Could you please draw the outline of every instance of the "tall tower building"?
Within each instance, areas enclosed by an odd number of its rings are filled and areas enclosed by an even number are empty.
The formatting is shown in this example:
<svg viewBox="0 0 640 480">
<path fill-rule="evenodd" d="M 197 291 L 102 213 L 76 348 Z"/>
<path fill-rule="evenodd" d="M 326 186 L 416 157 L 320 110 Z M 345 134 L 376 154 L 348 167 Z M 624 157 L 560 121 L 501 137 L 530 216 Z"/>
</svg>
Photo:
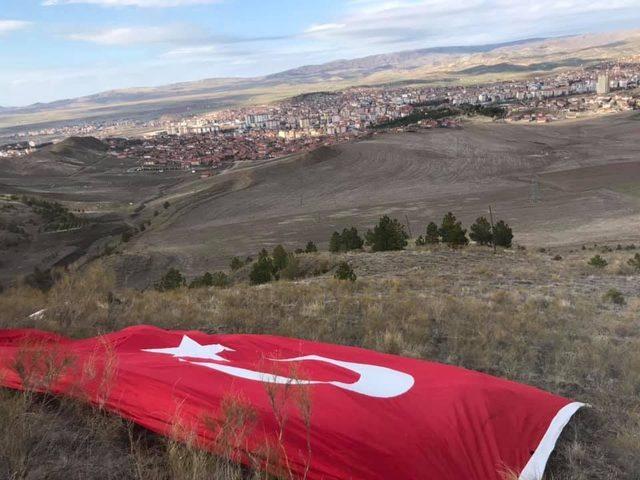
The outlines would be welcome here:
<svg viewBox="0 0 640 480">
<path fill-rule="evenodd" d="M 610 78 L 608 73 L 598 75 L 596 90 L 597 95 L 607 95 L 610 91 Z"/>
</svg>

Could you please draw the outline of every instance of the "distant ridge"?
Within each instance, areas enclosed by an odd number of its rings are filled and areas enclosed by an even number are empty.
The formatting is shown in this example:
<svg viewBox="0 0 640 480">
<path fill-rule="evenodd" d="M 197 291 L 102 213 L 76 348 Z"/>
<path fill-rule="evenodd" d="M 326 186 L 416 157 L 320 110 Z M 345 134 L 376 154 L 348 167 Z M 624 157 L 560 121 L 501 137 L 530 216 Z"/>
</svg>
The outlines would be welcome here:
<svg viewBox="0 0 640 480">
<path fill-rule="evenodd" d="M 640 30 L 625 31 L 547 38 L 531 38 L 501 43 L 428 48 L 375 55 L 349 60 L 338 60 L 322 64 L 304 66 L 256 78 L 211 78 L 156 87 L 144 87 L 113 90 L 82 97 L 23 107 L 0 109 L 0 135 L 16 133 L 28 125 L 40 128 L 65 125 L 82 120 L 148 119 L 166 115 L 181 115 L 187 112 L 195 114 L 230 107 L 264 104 L 302 94 L 323 91 L 335 91 L 354 86 L 393 86 L 458 84 L 523 78 L 535 72 L 550 72 L 560 69 L 593 64 L 612 59 L 636 57 L 640 51 Z"/>
<path fill-rule="evenodd" d="M 343 59 L 321 64 L 303 66 L 266 76 L 264 80 L 289 80 L 293 79 L 302 80 L 307 80 L 311 77 L 320 76 L 341 75 L 347 78 L 352 78 L 359 74 L 370 73 L 391 68 L 402 68 L 423 66 L 430 63 L 433 56 L 442 55 L 460 55 L 490 52 L 502 48 L 511 47 L 530 44 L 547 40 L 546 38 L 531 38 L 521 40 L 499 43 L 478 45 L 432 47 L 423 49 L 409 50 L 385 54 L 372 55 L 356 59 Z"/>
<path fill-rule="evenodd" d="M 50 152 L 54 154 L 68 156 L 78 150 L 90 150 L 100 152 L 104 152 L 108 150 L 108 146 L 103 142 L 93 136 L 83 137 L 72 136 L 50 147 Z"/>
</svg>

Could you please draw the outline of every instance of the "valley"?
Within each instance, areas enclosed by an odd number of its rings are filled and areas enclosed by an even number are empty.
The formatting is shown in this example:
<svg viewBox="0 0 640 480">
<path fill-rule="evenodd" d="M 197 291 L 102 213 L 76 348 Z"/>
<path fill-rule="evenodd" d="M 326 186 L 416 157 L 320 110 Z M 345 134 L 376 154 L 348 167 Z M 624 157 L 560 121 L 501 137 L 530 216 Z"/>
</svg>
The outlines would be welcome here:
<svg viewBox="0 0 640 480">
<path fill-rule="evenodd" d="M 461 129 L 439 129 L 423 132 L 385 133 L 288 157 L 249 164 L 241 162 L 219 174 L 203 179 L 184 172 L 148 173 L 127 173 L 128 162 L 114 159 L 77 141 L 71 146 L 76 158 L 80 149 L 92 158 L 81 165 L 70 164 L 66 156 L 44 151 L 21 160 L 20 167 L 6 164 L 0 180 L 6 194 L 39 196 L 63 203 L 97 225 L 113 225 L 104 236 L 86 243 L 73 237 L 98 230 L 87 227 L 71 234 L 72 240 L 64 240 L 63 234 L 47 234 L 45 250 L 36 245 L 11 247 L 3 252 L 2 277 L 6 282 L 37 267 L 47 269 L 75 251 L 74 260 L 84 260 L 115 250 L 116 254 L 105 256 L 124 285 L 139 288 L 147 287 L 172 265 L 191 277 L 207 270 L 226 269 L 232 256 L 246 257 L 281 243 L 292 250 L 311 240 L 325 249 L 332 231 L 354 226 L 364 232 L 384 213 L 401 220 L 416 238 L 430 221 L 438 222 L 446 212 L 453 211 L 467 226 L 491 206 L 496 217 L 507 221 L 514 229 L 516 243 L 527 246 L 580 245 L 588 243 L 635 240 L 640 226 L 640 172 L 640 124 L 628 113 L 587 120 L 545 125 L 512 125 L 469 119 Z M 128 242 L 119 241 L 123 230 L 136 232 Z"/>
</svg>

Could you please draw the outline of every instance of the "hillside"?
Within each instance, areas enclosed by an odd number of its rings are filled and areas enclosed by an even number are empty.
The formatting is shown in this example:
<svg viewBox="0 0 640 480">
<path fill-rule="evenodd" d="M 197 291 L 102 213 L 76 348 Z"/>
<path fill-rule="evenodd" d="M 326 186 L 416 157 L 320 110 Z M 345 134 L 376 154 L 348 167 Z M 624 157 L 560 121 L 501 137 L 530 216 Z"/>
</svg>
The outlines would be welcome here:
<svg viewBox="0 0 640 480">
<path fill-rule="evenodd" d="M 590 404 L 567 427 L 550 462 L 546 479 L 632 479 L 640 468 L 637 436 L 640 378 L 640 349 L 638 272 L 626 263 L 639 250 L 625 243 L 618 251 L 614 245 L 587 246 L 585 250 L 565 247 L 492 252 L 488 247 L 453 250 L 445 247 L 413 248 L 405 252 L 298 255 L 302 260 L 318 267 L 347 259 L 359 277 L 354 283 L 333 280 L 333 269 L 320 276 L 253 287 L 240 280 L 227 288 L 180 289 L 172 292 L 140 291 L 117 288 L 113 273 L 96 264 L 81 273 L 65 275 L 47 294 L 22 287 L 0 294 L 0 328 L 29 327 L 42 328 L 82 338 L 136 324 L 151 324 L 173 329 L 192 329 L 222 333 L 267 333 L 351 345 L 466 367 L 536 386 Z M 83 407 L 74 402 L 2 391 L 0 398 L 0 452 L 0 476 L 11 479 L 17 471 L 32 478 L 46 470 L 48 479 L 197 479 L 237 480 L 258 477 L 195 449 L 156 436 L 97 409 Z M 587 264 L 594 254 L 601 254 L 609 264 L 600 270 Z"/>
<path fill-rule="evenodd" d="M 365 232 L 384 212 L 408 223 L 413 232 L 422 232 L 429 221 L 439 221 L 447 211 L 454 211 L 466 225 L 487 212 L 488 206 L 515 227 L 518 244 L 575 244 L 581 242 L 636 238 L 640 217 L 637 190 L 640 183 L 640 164 L 634 153 L 640 147 L 637 122 L 625 114 L 586 121 L 540 126 L 526 126 L 491 123 L 466 123 L 462 129 L 442 129 L 418 133 L 384 134 L 252 167 L 231 170 L 222 175 L 165 190 L 165 197 L 149 204 L 148 214 L 168 199 L 172 205 L 159 219 L 149 218 L 153 225 L 126 247 L 122 261 L 122 277 L 133 286 L 146 286 L 171 264 L 190 274 L 227 266 L 231 257 L 252 255 L 263 247 L 282 243 L 293 249 L 311 240 L 325 247 L 332 231 L 354 226 Z"/>
<path fill-rule="evenodd" d="M 379 134 L 363 139 L 277 160 L 240 165 L 204 180 L 185 172 L 131 172 L 136 160 L 119 159 L 107 153 L 99 140 L 74 138 L 43 149 L 32 156 L 2 163 L 0 167 L 0 186 L 5 194 L 40 198 L 61 203 L 92 226 L 59 233 L 40 232 L 41 222 L 25 206 L 7 196 L 0 199 L 0 243 L 8 242 L 0 252 L 0 284 L 6 285 L 38 268 L 45 269 L 87 259 L 105 252 L 118 252 L 107 259 L 124 285 L 143 288 L 153 283 L 168 268 L 175 265 L 190 276 L 226 267 L 233 256 L 245 257 L 280 243 L 293 250 L 311 241 L 326 248 L 331 232 L 353 226 L 364 232 L 384 213 L 400 219 L 417 237 L 429 221 L 439 221 L 446 212 L 453 211 L 467 226 L 492 206 L 494 213 L 515 228 L 515 242 L 524 245 L 575 245 L 585 242 L 636 241 L 640 223 L 640 164 L 634 153 L 640 149 L 637 121 L 632 113 L 587 120 L 545 125 L 516 125 L 469 121 L 460 129 L 439 129 L 417 133 Z M 24 228 L 30 234 L 22 241 L 9 229 Z M 127 243 L 120 240 L 122 232 L 138 232 Z"/>
<path fill-rule="evenodd" d="M 62 266 L 94 256 L 105 241 L 126 231 L 136 208 L 144 208 L 144 200 L 159 196 L 164 188 L 182 181 L 184 175 L 180 172 L 159 177 L 152 175 L 132 175 L 126 171 L 139 163 L 135 159 L 119 159 L 109 154 L 106 144 L 92 137 L 73 137 L 56 144 L 45 147 L 25 157 L 0 160 L 0 285 L 5 286 L 18 278 L 31 274 L 36 266 L 44 271 L 54 266 Z M 46 221 L 27 204 L 27 199 L 58 203 L 82 220 L 81 224 L 70 228 L 47 229 Z"/>
<path fill-rule="evenodd" d="M 108 146 L 94 137 L 70 137 L 56 144 L 44 147 L 25 157 L 10 158 L 4 159 L 0 163 L 0 177 L 21 176 L 29 176 L 33 177 L 44 176 L 65 176 L 77 173 L 86 169 L 90 169 L 103 171 L 116 164 L 116 160 L 106 154 Z"/>
<path fill-rule="evenodd" d="M 0 111 L 0 134 L 11 132 L 28 125 L 40 126 L 53 125 L 79 119 L 146 118 L 167 114 L 213 110 L 233 106 L 270 102 L 299 94 L 323 90 L 336 90 L 359 85 L 380 85 L 394 83 L 465 84 L 522 77 L 538 72 L 545 73 L 564 68 L 591 64 L 608 59 L 636 56 L 640 50 L 640 31 L 624 31 L 545 39 L 531 39 L 500 44 L 433 48 L 371 56 L 358 59 L 340 60 L 320 65 L 311 65 L 256 78 L 215 78 L 151 88 L 135 88 L 105 92 L 90 96 Z"/>
</svg>

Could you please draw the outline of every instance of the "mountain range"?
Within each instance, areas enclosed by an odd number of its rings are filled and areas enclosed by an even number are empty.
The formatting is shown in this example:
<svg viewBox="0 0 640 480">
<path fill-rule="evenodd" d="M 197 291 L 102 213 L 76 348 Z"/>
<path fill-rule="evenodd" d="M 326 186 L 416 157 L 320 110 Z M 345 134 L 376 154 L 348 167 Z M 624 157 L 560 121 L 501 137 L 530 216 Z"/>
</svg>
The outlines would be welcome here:
<svg viewBox="0 0 640 480">
<path fill-rule="evenodd" d="M 156 87 L 133 88 L 114 90 L 77 98 L 14 108 L 0 107 L 0 133 L 36 125 L 44 126 L 85 119 L 147 118 L 167 114 L 194 113 L 233 106 L 265 103 L 303 93 L 342 89 L 350 86 L 408 84 L 466 84 L 524 77 L 539 72 L 543 73 L 565 68 L 591 65 L 608 59 L 636 57 L 640 54 L 640 30 L 635 30 L 552 38 L 536 38 L 486 45 L 439 47 L 368 56 L 363 58 L 338 60 L 319 65 L 309 65 L 261 77 L 249 78 L 215 78 Z"/>
</svg>

